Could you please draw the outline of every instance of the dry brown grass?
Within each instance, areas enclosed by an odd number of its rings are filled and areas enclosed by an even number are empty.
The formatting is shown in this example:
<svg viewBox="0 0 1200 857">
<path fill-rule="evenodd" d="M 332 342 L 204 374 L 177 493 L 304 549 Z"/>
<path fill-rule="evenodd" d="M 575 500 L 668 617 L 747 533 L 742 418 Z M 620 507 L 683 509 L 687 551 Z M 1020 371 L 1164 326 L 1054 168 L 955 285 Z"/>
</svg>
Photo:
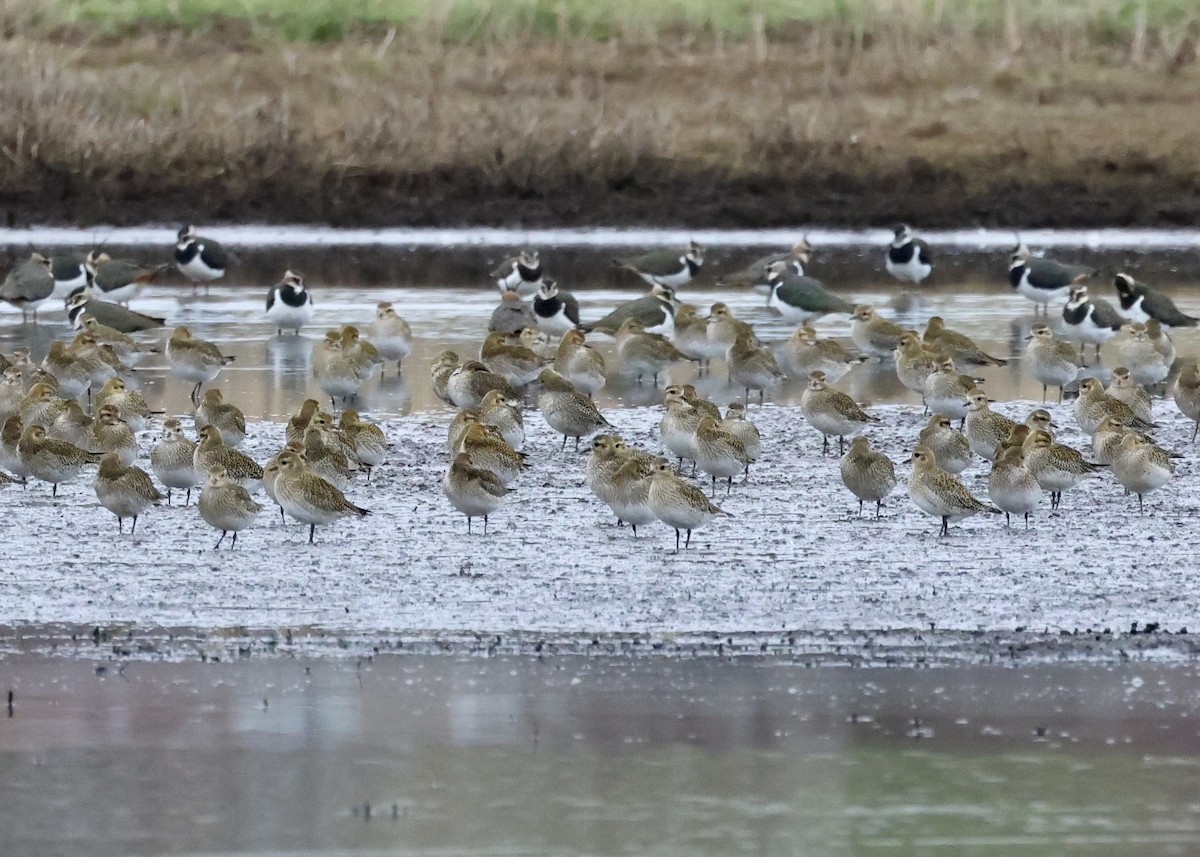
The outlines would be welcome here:
<svg viewBox="0 0 1200 857">
<path fill-rule="evenodd" d="M 754 225 L 819 221 L 862 224 L 902 217 L 927 225 L 971 222 L 1032 224 L 1189 222 L 1200 209 L 1192 199 L 1200 188 L 1200 73 L 1167 35 L 1143 44 L 1134 63 L 1127 48 L 1057 44 L 1053 34 L 1023 33 L 1019 48 L 1000 35 L 934 38 L 900 28 L 867 44 L 818 26 L 794 31 L 785 42 L 733 42 L 674 38 L 600 42 L 586 40 L 433 46 L 418 39 L 354 39 L 331 45 L 266 43 L 232 23 L 198 36 L 159 32 L 74 46 L 65 38 L 14 36 L 0 44 L 0 201 L 10 219 L 116 223 L 189 218 L 390 223 L 658 222 Z"/>
</svg>

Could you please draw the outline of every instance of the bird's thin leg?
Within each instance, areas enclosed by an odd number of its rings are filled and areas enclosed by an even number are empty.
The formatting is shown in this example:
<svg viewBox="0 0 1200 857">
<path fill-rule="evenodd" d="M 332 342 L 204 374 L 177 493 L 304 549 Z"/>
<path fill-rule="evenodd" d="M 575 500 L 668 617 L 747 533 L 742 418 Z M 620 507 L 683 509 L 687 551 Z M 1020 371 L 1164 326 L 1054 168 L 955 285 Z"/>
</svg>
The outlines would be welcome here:
<svg viewBox="0 0 1200 857">
<path fill-rule="evenodd" d="M 484 514 L 484 535 L 486 536 L 487 535 L 488 523 L 488 516 Z"/>
<path fill-rule="evenodd" d="M 237 547 L 236 546 L 238 536 L 238 532 L 234 531 L 231 547 L 231 550 Z"/>
<path fill-rule="evenodd" d="M 138 516 L 134 514 L 131 529 L 131 536 L 135 533 Z"/>
<path fill-rule="evenodd" d="M 219 549 L 220 545 L 222 542 L 226 534 L 226 530 L 222 530 L 221 535 L 216 544 L 215 544 L 213 549 L 215 550 Z"/>
<path fill-rule="evenodd" d="M 315 524 L 310 524 L 310 532 L 309 543 L 314 545 L 315 533 Z"/>
<path fill-rule="evenodd" d="M 686 537 L 684 546 L 686 550 L 690 547 L 690 538 L 692 531 L 690 528 L 686 530 Z"/>
</svg>

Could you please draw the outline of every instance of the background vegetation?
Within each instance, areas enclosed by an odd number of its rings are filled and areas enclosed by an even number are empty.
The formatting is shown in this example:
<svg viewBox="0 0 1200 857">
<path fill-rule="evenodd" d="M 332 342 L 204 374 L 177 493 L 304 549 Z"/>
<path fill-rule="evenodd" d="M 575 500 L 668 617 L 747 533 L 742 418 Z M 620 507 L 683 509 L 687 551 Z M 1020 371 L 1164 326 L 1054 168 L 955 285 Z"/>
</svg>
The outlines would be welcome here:
<svg viewBox="0 0 1200 857">
<path fill-rule="evenodd" d="M 884 222 L 900 216 L 924 224 L 1067 224 L 1192 223 L 1200 211 L 1200 74 L 1195 63 L 1200 9 L 1180 0 L 1006 0 L 731 0 L 557 0 L 343 0 L 0 0 L 0 207 L 11 220 L 138 221 L 186 218 L 408 223 L 662 222 L 728 225 Z"/>
</svg>

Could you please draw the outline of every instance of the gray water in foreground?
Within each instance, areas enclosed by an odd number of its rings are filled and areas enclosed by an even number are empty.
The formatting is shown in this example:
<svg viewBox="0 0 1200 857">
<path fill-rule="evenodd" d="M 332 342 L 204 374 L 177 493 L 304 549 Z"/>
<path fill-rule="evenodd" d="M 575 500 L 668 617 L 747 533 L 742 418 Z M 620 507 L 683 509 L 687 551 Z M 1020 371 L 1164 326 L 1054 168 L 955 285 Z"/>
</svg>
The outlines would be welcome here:
<svg viewBox="0 0 1200 857">
<path fill-rule="evenodd" d="M 1195 667 L 1131 664 L 901 670 L 810 669 L 766 659 L 457 658 L 437 656 L 383 656 L 370 661 L 259 659 L 223 664 L 130 663 L 121 673 L 81 661 L 15 655 L 0 663 L 0 679 L 16 692 L 11 716 L 0 723 L 0 853 L 13 857 L 78 854 L 523 855 L 877 855 L 1064 855 L 1193 854 L 1200 850 L 1200 676 Z"/>
</svg>

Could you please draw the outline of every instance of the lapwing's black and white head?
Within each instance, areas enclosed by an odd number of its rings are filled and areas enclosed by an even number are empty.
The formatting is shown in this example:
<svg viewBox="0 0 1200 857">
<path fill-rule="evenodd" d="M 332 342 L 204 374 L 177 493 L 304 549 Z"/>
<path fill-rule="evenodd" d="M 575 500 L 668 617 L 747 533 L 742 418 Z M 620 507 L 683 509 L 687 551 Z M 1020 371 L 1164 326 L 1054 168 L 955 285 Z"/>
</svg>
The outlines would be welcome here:
<svg viewBox="0 0 1200 857">
<path fill-rule="evenodd" d="M 193 225 L 189 224 L 185 224 L 178 229 L 177 236 L 177 247 L 184 250 L 192 241 L 196 240 L 197 234 Z"/>
<path fill-rule="evenodd" d="M 559 292 L 556 281 L 548 277 L 543 277 L 537 295 L 540 300 L 549 300 L 557 296 Z"/>
<path fill-rule="evenodd" d="M 901 223 L 897 223 L 892 226 L 894 237 L 891 245 L 895 247 L 900 247 L 908 243 L 913 240 L 913 233 L 911 229 L 907 224 Z"/>
<path fill-rule="evenodd" d="M 698 266 L 703 264 L 705 248 L 693 240 L 689 243 L 689 248 L 684 257 Z"/>
<path fill-rule="evenodd" d="M 669 305 L 674 308 L 680 303 L 673 288 L 659 283 L 653 283 L 651 290 L 651 294 L 662 302 Z"/>
<path fill-rule="evenodd" d="M 1135 293 L 1135 281 L 1133 277 L 1125 273 L 1117 273 L 1114 279 L 1114 286 L 1118 292 L 1123 297 L 1132 297 Z"/>
<path fill-rule="evenodd" d="M 1067 306 L 1073 308 L 1083 306 L 1089 302 L 1088 288 L 1084 284 L 1070 288 Z"/>
<path fill-rule="evenodd" d="M 289 269 L 285 273 L 280 283 L 281 287 L 289 287 L 293 291 L 302 293 L 305 289 L 304 281 L 302 275 Z"/>
<path fill-rule="evenodd" d="M 532 248 L 523 248 L 518 255 L 518 261 L 521 266 L 530 269 L 536 269 L 540 263 L 539 250 Z"/>
</svg>

